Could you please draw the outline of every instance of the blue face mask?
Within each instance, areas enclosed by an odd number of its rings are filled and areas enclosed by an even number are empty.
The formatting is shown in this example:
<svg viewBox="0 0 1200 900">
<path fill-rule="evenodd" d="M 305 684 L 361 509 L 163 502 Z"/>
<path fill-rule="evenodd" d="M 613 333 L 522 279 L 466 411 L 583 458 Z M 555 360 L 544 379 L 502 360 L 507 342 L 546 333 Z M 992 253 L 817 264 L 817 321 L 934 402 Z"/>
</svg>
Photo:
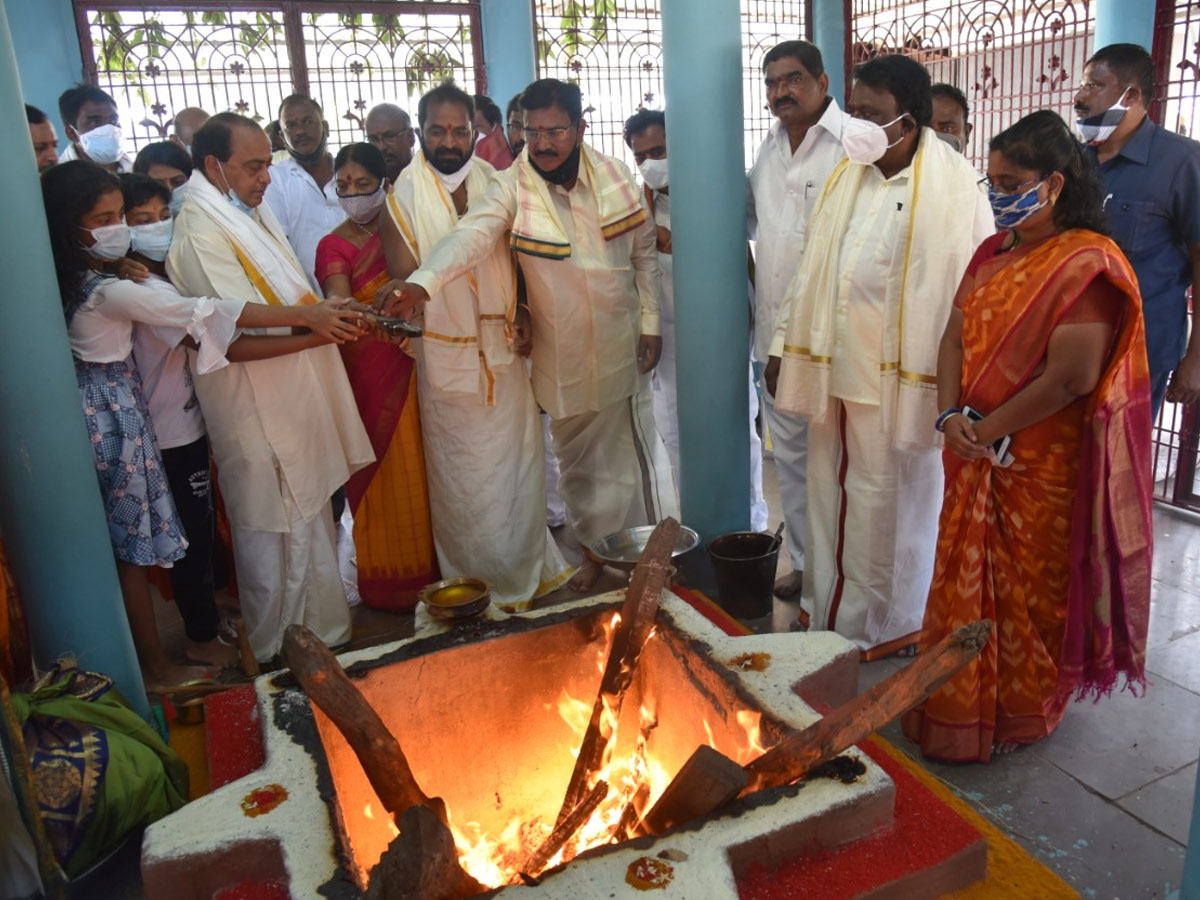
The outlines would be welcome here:
<svg viewBox="0 0 1200 900">
<path fill-rule="evenodd" d="M 235 208 L 248 215 L 252 215 L 255 208 L 245 203 L 241 199 L 233 188 L 229 187 L 225 194 L 226 197 Z M 219 161 L 218 166 L 225 181 L 229 185 L 228 179 Z"/>
<path fill-rule="evenodd" d="M 1045 179 L 1042 179 L 1023 192 L 1017 193 L 1003 193 L 990 186 L 988 188 L 988 198 L 992 208 L 996 225 L 1000 229 L 1010 230 L 1018 226 L 1046 205 L 1047 200 L 1038 200 L 1038 192 Z"/>
</svg>

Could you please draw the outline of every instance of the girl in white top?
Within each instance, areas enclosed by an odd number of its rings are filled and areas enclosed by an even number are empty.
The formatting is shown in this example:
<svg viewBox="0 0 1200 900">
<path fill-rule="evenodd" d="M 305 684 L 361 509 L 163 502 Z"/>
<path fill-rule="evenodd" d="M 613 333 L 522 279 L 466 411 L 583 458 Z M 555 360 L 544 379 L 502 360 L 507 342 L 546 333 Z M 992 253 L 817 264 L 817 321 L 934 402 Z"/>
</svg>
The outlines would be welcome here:
<svg viewBox="0 0 1200 900">
<path fill-rule="evenodd" d="M 357 315 L 332 302 L 306 307 L 280 307 L 208 298 L 188 298 L 100 273 L 101 261 L 124 257 L 130 242 L 120 183 L 117 177 L 91 162 L 71 161 L 48 171 L 41 181 L 58 281 L 88 429 L 130 627 L 150 693 L 175 692 L 206 672 L 171 662 L 162 648 L 155 623 L 145 565 L 171 565 L 183 556 L 188 544 L 168 489 L 155 434 L 137 373 L 130 360 L 135 322 L 153 326 L 168 344 L 188 341 L 197 347 L 197 372 L 209 372 L 227 365 L 226 353 L 238 335 L 238 327 L 296 326 L 310 328 L 312 333 L 278 340 L 312 347 L 330 341 L 343 342 L 358 337 Z M 250 347 L 250 354 L 266 352 Z"/>
</svg>

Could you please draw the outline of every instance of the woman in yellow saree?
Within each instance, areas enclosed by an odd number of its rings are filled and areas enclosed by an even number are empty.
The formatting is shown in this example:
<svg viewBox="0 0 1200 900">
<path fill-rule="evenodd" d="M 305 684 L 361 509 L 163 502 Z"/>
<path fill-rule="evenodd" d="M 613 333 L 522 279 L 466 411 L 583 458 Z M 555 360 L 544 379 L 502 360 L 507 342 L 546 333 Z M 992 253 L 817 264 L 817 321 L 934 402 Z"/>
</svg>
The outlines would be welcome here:
<svg viewBox="0 0 1200 900">
<path fill-rule="evenodd" d="M 945 431 L 945 487 L 935 569 L 919 647 L 924 650 L 961 625 L 987 617 L 995 622 L 992 638 L 979 656 L 903 720 L 905 731 L 929 757 L 958 761 L 979 760 L 1046 736 L 1058 725 L 1070 696 L 1107 695 L 1122 675 L 1133 689 L 1144 683 L 1144 651 L 1149 608 L 1151 551 L 1150 386 L 1137 281 L 1122 253 L 1106 236 L 1098 181 L 1062 120 L 1053 112 L 1032 113 L 991 141 L 987 181 L 1000 233 L 982 244 L 968 267 L 942 340 L 938 368 L 939 429 Z M 1011 435 L 1011 464 L 998 463 L 993 442 Z M 983 414 L 974 423 L 966 407 Z"/>
<path fill-rule="evenodd" d="M 347 497 L 354 519 L 354 538 L 358 561 L 358 589 L 366 605 L 390 609 L 414 607 L 418 590 L 437 578 L 413 359 L 399 347 L 367 336 L 340 349 L 359 411 L 376 455 L 375 463 L 357 472 L 347 485 Z M 388 190 L 385 164 L 381 152 L 368 143 L 344 146 L 335 160 L 335 184 L 348 218 L 317 245 L 316 274 L 326 295 L 354 296 L 360 302 L 373 306 L 376 290 L 389 279 L 377 222 Z"/>
</svg>

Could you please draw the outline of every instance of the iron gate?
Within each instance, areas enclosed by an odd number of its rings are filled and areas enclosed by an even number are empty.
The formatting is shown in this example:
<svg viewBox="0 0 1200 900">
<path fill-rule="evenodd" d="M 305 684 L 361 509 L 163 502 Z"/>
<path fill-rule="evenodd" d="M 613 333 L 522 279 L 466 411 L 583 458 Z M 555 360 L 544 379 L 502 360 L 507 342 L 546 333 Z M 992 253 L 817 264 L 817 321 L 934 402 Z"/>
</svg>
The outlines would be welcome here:
<svg viewBox="0 0 1200 900">
<path fill-rule="evenodd" d="M 420 93 L 449 77 L 474 92 L 485 93 L 479 0 L 410 0 L 406 2 L 255 0 L 191 0 L 162 7 L 123 0 L 74 0 L 86 78 L 109 92 L 132 118 L 126 129 L 135 147 L 167 136 L 175 111 L 191 105 L 211 111 L 237 111 L 265 124 L 274 118 L 281 98 L 294 92 L 306 93 L 320 101 L 329 122 L 333 147 L 362 138 L 362 118 L 369 107 L 384 100 L 411 107 Z"/>
</svg>

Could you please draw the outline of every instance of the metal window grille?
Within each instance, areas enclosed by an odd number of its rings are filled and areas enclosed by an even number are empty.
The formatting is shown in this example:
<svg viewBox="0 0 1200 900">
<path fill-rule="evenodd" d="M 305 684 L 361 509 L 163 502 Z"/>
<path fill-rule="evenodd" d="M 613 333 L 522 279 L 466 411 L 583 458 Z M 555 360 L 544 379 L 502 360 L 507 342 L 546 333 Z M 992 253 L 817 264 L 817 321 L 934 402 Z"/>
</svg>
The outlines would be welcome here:
<svg viewBox="0 0 1200 900">
<path fill-rule="evenodd" d="M 851 49 L 847 67 L 882 53 L 904 53 L 924 63 L 934 81 L 957 85 L 967 97 L 974 130 L 966 151 L 981 169 L 986 161 L 986 141 L 1027 113 L 1041 109 L 1053 109 L 1072 122 L 1072 101 L 1088 52 L 1089 39 L 1094 27 L 1094 13 L 1090 0 L 1014 0 L 1010 2 L 934 0 L 851 0 Z"/>
<path fill-rule="evenodd" d="M 583 91 L 589 141 L 603 152 L 633 162 L 621 136 L 625 119 L 641 108 L 663 108 L 665 104 L 662 68 L 662 28 L 660 0 L 534 0 L 539 75 L 577 82 Z M 783 40 L 805 37 L 805 4 L 789 0 L 742 0 L 743 66 L 746 76 L 744 96 L 747 165 L 770 125 L 761 73 L 761 57 L 775 44 Z"/>
<path fill-rule="evenodd" d="M 296 3 L 291 0 L 192 0 L 163 7 L 122 0 L 76 0 L 75 9 L 86 77 L 111 93 L 131 120 L 125 126 L 135 148 L 167 137 L 174 114 L 186 106 L 243 113 L 265 124 L 274 119 L 281 98 L 295 92 L 308 94 L 321 103 L 330 126 L 332 147 L 362 138 L 362 120 L 368 108 L 383 100 L 413 107 L 419 94 L 450 76 L 469 91 L 484 92 L 478 0 L 411 0 L 388 3 L 347 0 Z"/>
</svg>

